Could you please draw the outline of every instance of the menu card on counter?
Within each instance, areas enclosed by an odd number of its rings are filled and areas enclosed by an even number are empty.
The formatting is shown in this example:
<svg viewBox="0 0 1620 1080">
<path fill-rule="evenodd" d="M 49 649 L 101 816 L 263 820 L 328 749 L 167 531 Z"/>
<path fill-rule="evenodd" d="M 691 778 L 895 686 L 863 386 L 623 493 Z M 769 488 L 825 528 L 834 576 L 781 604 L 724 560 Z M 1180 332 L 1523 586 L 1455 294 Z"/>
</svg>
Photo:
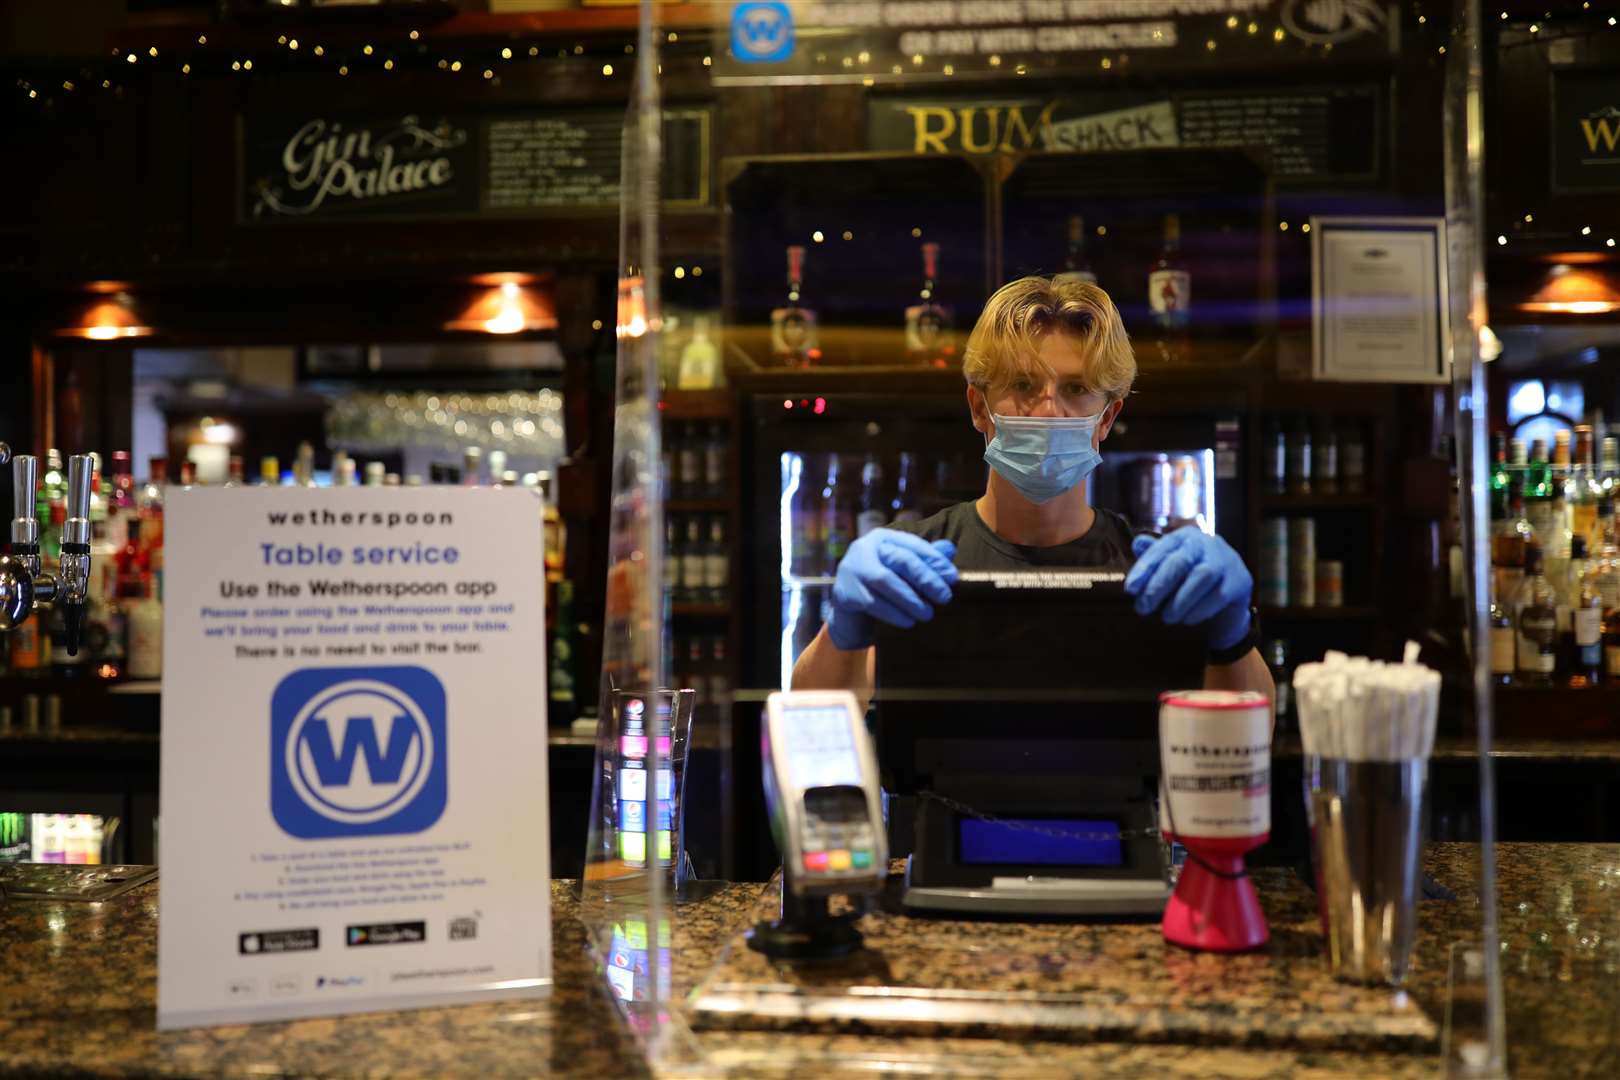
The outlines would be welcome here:
<svg viewBox="0 0 1620 1080">
<path fill-rule="evenodd" d="M 167 575 L 161 766 L 162 871 L 158 1027 L 169 1028 L 450 1004 L 547 993 L 551 982 L 547 751 L 544 685 L 544 592 L 540 507 L 532 492 L 509 488 L 171 488 L 166 507 Z"/>
</svg>

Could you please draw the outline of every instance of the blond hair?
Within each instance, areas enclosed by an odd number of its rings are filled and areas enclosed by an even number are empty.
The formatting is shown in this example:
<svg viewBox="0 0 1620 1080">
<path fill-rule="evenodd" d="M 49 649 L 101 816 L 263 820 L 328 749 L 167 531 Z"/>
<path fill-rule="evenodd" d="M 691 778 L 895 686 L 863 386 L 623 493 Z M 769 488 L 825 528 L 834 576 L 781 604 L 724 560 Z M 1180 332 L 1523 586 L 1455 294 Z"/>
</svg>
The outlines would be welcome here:
<svg viewBox="0 0 1620 1080">
<path fill-rule="evenodd" d="M 1134 353 L 1118 311 L 1108 294 L 1095 284 L 1030 276 L 1005 284 L 987 302 L 966 342 L 963 370 L 968 383 L 988 393 L 1002 393 L 1018 376 L 1053 378 L 1055 374 L 1039 355 L 1039 341 L 1052 331 L 1061 332 L 1074 341 L 1087 361 L 1086 389 L 1104 394 L 1111 403 L 1128 395 L 1137 373 Z"/>
</svg>

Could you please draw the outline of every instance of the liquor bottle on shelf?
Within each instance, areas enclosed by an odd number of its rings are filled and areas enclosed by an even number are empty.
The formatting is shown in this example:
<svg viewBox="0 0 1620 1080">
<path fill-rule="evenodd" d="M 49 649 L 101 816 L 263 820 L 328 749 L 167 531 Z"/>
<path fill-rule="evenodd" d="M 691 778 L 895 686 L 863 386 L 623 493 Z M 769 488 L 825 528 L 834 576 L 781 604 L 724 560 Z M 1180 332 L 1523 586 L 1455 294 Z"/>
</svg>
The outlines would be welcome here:
<svg viewBox="0 0 1620 1080">
<path fill-rule="evenodd" d="M 727 644 L 726 638 L 722 635 L 714 635 L 710 641 L 710 652 L 708 688 L 711 704 L 719 714 L 730 708 L 732 696 L 732 685 L 729 670 Z"/>
<path fill-rule="evenodd" d="M 1598 561 L 1594 586 L 1598 593 L 1603 608 L 1602 627 L 1605 677 L 1611 681 L 1620 681 L 1620 557 L 1615 554 L 1615 535 L 1611 524 L 1605 545 L 1605 551 Z M 1607 517 L 1613 522 L 1612 502 L 1606 499 L 1604 504 L 1610 508 Z"/>
<path fill-rule="evenodd" d="M 686 602 L 701 603 L 706 601 L 705 590 L 706 558 L 700 518 L 696 515 L 690 515 L 684 523 L 684 541 L 681 553 L 682 566 L 681 575 Z"/>
<path fill-rule="evenodd" d="M 107 584 L 114 579 L 105 574 L 92 573 L 86 615 L 85 641 L 89 649 L 95 675 L 100 678 L 115 679 L 122 677 L 125 671 L 127 626 L 123 605 Z"/>
<path fill-rule="evenodd" d="M 1539 439 L 1532 445 L 1530 465 L 1527 472 L 1524 493 L 1525 513 L 1534 531 L 1535 538 L 1545 557 L 1555 557 L 1558 550 L 1557 531 L 1554 526 L 1555 509 L 1550 464 L 1547 459 L 1545 444 Z"/>
<path fill-rule="evenodd" d="M 823 561 L 823 574 L 834 575 L 855 534 L 856 514 L 850 490 L 852 485 L 841 479 L 839 455 L 828 454 L 828 468 L 825 485 L 821 493 Z"/>
<path fill-rule="evenodd" d="M 1553 685 L 1556 668 L 1558 640 L 1557 625 L 1557 598 L 1542 572 L 1543 564 L 1542 551 L 1538 545 L 1530 544 L 1525 553 L 1525 578 L 1520 588 L 1517 617 L 1518 633 L 1516 664 L 1518 685 L 1542 687 Z"/>
<path fill-rule="evenodd" d="M 675 603 L 686 603 L 687 596 L 683 573 L 684 569 L 682 535 L 681 523 L 673 516 L 666 516 L 666 530 L 664 552 L 664 569 L 671 601 Z"/>
<path fill-rule="evenodd" d="M 693 425 L 683 423 L 675 428 L 676 498 L 690 499 L 701 497 L 703 482 L 703 462 L 702 449 Z"/>
<path fill-rule="evenodd" d="M 228 471 L 225 487 L 238 487 L 245 486 L 244 460 L 240 455 L 231 455 L 228 459 Z"/>
<path fill-rule="evenodd" d="M 725 519 L 719 515 L 710 517 L 707 544 L 704 551 L 704 598 L 706 602 L 718 605 L 728 601 L 730 563 L 725 534 Z"/>
<path fill-rule="evenodd" d="M 1555 432 L 1554 445 L 1550 460 L 1549 479 L 1556 490 L 1564 487 L 1568 482 L 1572 460 L 1572 432 L 1568 429 L 1560 429 Z"/>
<path fill-rule="evenodd" d="M 721 363 L 719 351 L 710 338 L 710 316 L 698 315 L 694 318 L 692 338 L 681 351 L 677 379 L 678 389 L 702 390 L 714 388 L 720 381 Z"/>
<path fill-rule="evenodd" d="M 120 597 L 134 598 L 143 594 L 151 563 L 151 548 L 145 540 L 145 524 L 141 518 L 128 522 L 127 543 L 115 556 L 117 593 Z"/>
<path fill-rule="evenodd" d="M 4 638 L 0 638 L 0 646 L 9 647 L 12 671 L 18 675 L 27 676 L 39 673 L 48 660 L 48 637 L 41 625 L 41 620 L 36 616 L 25 620 Z"/>
<path fill-rule="evenodd" d="M 924 273 L 917 303 L 908 307 L 905 312 L 905 327 L 906 355 L 908 363 L 947 369 L 956 359 L 952 312 L 937 301 L 939 253 L 939 243 L 928 242 L 921 245 Z"/>
<path fill-rule="evenodd" d="M 1263 480 L 1267 494 L 1280 495 L 1287 493 L 1288 457 L 1288 438 L 1278 418 L 1273 416 L 1267 419 L 1264 432 L 1263 457 Z"/>
<path fill-rule="evenodd" d="M 261 458 L 260 467 L 260 486 L 276 487 L 280 485 L 280 471 L 278 458 L 272 455 L 268 455 Z"/>
<path fill-rule="evenodd" d="M 1507 439 L 1504 433 L 1498 432 L 1492 435 L 1492 457 L 1491 490 L 1505 493 L 1509 484 L 1510 476 L 1507 454 Z"/>
<path fill-rule="evenodd" d="M 1490 606 L 1489 611 L 1490 633 L 1490 653 L 1492 681 L 1499 685 L 1512 684 L 1515 675 L 1516 629 L 1512 615 L 1498 592 L 1497 581 L 1494 575 L 1490 581 Z"/>
<path fill-rule="evenodd" d="M 896 480 L 895 494 L 890 503 L 890 520 L 895 523 L 912 523 L 922 520 L 917 504 L 917 474 L 916 455 L 908 451 L 903 451 L 899 456 L 899 469 Z"/>
<path fill-rule="evenodd" d="M 110 510 L 115 514 L 134 509 L 135 503 L 135 488 L 131 455 L 129 451 L 114 451 L 111 456 L 111 476 L 110 480 L 111 492 L 109 503 Z"/>
<path fill-rule="evenodd" d="M 462 486 L 480 486 L 483 482 L 483 452 L 481 447 L 475 446 L 468 446 L 463 449 L 463 461 L 461 479 Z"/>
<path fill-rule="evenodd" d="M 66 483 L 60 449 L 47 449 L 45 467 L 36 496 L 36 516 L 40 524 L 39 553 L 47 561 L 59 560 L 62 527 L 66 519 Z"/>
<path fill-rule="evenodd" d="M 573 614 L 573 582 L 565 579 L 556 584 L 556 622 L 549 658 L 548 693 L 548 722 L 553 725 L 566 725 L 571 723 L 577 711 L 576 682 L 574 675 L 576 630 Z"/>
<path fill-rule="evenodd" d="M 1293 425 L 1288 434 L 1286 447 L 1287 493 L 1293 495 L 1308 495 L 1312 493 L 1313 459 L 1313 446 L 1310 428 L 1302 419 Z"/>
<path fill-rule="evenodd" d="M 702 447 L 703 493 L 705 497 L 713 499 L 723 498 L 726 492 L 728 445 L 724 426 L 717 421 L 709 425 L 706 438 Z"/>
<path fill-rule="evenodd" d="M 884 477 L 882 466 L 874 452 L 868 454 L 862 466 L 861 479 L 860 507 L 856 522 L 856 537 L 862 536 L 884 525 L 887 519 L 883 497 Z"/>
<path fill-rule="evenodd" d="M 785 306 L 773 310 L 771 317 L 771 337 L 773 358 L 779 366 L 798 368 L 809 367 L 821 359 L 815 312 L 801 305 L 805 248 L 799 244 L 787 247 L 787 297 Z"/>
<path fill-rule="evenodd" d="M 1596 576 L 1596 580 L 1605 612 L 1620 606 L 1620 545 L 1617 541 L 1615 529 L 1615 509 L 1613 498 L 1605 498 L 1599 502 L 1596 529 L 1600 538 L 1599 545 L 1591 555 L 1591 570 Z"/>
<path fill-rule="evenodd" d="M 1340 468 L 1338 435 L 1331 423 L 1319 426 L 1313 438 L 1312 459 L 1312 490 L 1318 495 L 1337 495 L 1340 489 Z"/>
<path fill-rule="evenodd" d="M 1546 442 L 1542 439 L 1534 439 L 1531 443 L 1527 462 L 1525 466 L 1525 492 L 1527 500 L 1537 498 L 1551 496 L 1551 470 Z"/>
<path fill-rule="evenodd" d="M 1181 228 L 1179 215 L 1172 213 L 1164 216 L 1163 247 L 1148 273 L 1148 300 L 1153 322 L 1164 358 L 1173 361 L 1186 360 L 1190 323 L 1190 296 L 1191 276 L 1184 263 L 1181 251 Z"/>
<path fill-rule="evenodd" d="M 1098 281 L 1086 251 L 1085 223 L 1082 215 L 1071 215 L 1067 222 L 1067 248 L 1062 271 L 1053 277 L 1054 284 L 1081 283 L 1096 285 Z"/>
<path fill-rule="evenodd" d="M 294 482 L 296 486 L 309 487 L 315 487 L 315 452 L 312 444 L 307 441 L 302 441 L 297 445 L 294 468 Z"/>
<path fill-rule="evenodd" d="M 1594 458 L 1594 431 L 1590 425 L 1579 425 L 1574 429 L 1575 437 L 1574 455 L 1568 486 L 1569 523 L 1572 535 L 1585 538 L 1589 554 L 1596 554 L 1603 539 L 1597 530 L 1597 507 L 1603 496 Z"/>
<path fill-rule="evenodd" d="M 163 660 L 163 613 L 155 579 L 148 579 L 144 586 L 144 592 L 128 606 L 128 647 L 127 670 L 130 677 L 136 679 L 153 679 L 161 677 Z"/>
<path fill-rule="evenodd" d="M 1602 622 L 1604 610 L 1597 579 L 1596 563 L 1588 563 L 1585 536 L 1573 536 L 1566 600 L 1570 607 L 1570 639 L 1567 650 L 1568 666 L 1566 685 L 1572 689 L 1594 688 L 1601 683 L 1603 667 Z"/>
<path fill-rule="evenodd" d="M 1612 496 L 1620 493 L 1620 438 L 1610 436 L 1603 438 L 1601 446 L 1600 487 L 1606 495 Z"/>
<path fill-rule="evenodd" d="M 1524 579 L 1526 549 L 1535 539 L 1534 531 L 1524 512 L 1522 493 L 1511 487 L 1508 497 L 1508 514 L 1498 529 L 1493 529 L 1492 546 L 1493 577 L 1499 598 L 1510 607 L 1517 604 L 1519 591 Z"/>
</svg>

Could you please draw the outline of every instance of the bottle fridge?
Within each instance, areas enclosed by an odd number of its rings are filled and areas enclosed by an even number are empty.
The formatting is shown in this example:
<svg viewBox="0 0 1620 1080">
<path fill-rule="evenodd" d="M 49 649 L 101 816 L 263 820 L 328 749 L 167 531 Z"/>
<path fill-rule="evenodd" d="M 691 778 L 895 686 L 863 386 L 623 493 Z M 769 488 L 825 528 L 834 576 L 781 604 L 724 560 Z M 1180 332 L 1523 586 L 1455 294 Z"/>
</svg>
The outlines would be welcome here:
<svg viewBox="0 0 1620 1080">
<path fill-rule="evenodd" d="M 794 662 L 825 622 L 835 568 L 852 541 L 867 531 L 900 520 L 922 520 L 948 505 L 984 494 L 983 437 L 972 427 L 964 392 L 939 392 L 883 395 L 756 393 L 749 398 L 742 460 L 749 463 L 744 479 L 746 616 L 753 631 L 745 635 L 744 687 L 758 692 L 788 686 Z M 1222 536 L 1244 551 L 1242 398 L 1223 407 L 1218 393 L 1147 402 L 1133 398 L 1102 448 L 1103 460 L 1091 482 L 1092 502 L 1122 512 L 1136 528 L 1165 532 L 1188 524 Z"/>
</svg>

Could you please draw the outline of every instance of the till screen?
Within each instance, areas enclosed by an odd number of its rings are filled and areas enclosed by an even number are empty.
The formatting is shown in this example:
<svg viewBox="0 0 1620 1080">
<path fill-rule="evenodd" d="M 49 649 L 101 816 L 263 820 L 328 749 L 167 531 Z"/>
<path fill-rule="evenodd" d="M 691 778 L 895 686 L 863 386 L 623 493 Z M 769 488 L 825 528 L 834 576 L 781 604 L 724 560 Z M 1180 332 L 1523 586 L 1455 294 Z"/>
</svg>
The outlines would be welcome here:
<svg viewBox="0 0 1620 1080">
<path fill-rule="evenodd" d="M 1123 851 L 1116 821 L 1075 819 L 1017 819 L 993 822 L 964 817 L 959 820 L 959 861 L 964 865 L 1029 865 L 1119 867 L 1123 865 Z"/>
<path fill-rule="evenodd" d="M 860 759 L 853 737 L 847 708 L 839 706 L 800 706 L 785 709 L 785 747 L 792 775 L 800 788 L 845 785 L 862 786 Z"/>
</svg>

